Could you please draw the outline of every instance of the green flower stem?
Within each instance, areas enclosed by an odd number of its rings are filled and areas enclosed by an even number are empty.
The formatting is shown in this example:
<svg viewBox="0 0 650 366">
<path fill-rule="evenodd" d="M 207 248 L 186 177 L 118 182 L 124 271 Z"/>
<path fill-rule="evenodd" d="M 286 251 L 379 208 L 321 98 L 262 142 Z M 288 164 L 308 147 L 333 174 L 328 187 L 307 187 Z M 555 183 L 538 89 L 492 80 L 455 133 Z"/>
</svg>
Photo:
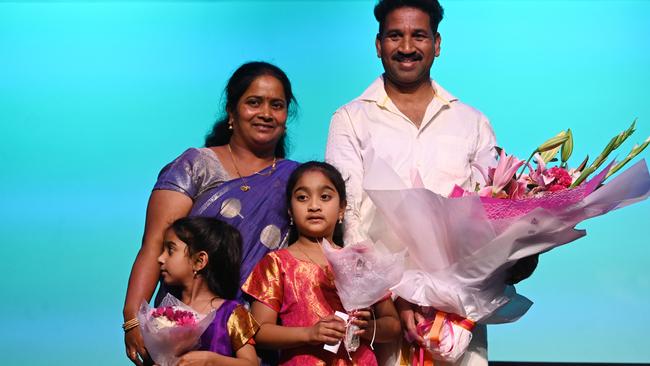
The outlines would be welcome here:
<svg viewBox="0 0 650 366">
<path fill-rule="evenodd" d="M 625 159 L 618 163 L 613 166 L 607 174 L 605 178 L 606 179 L 614 174 L 624 166 L 631 160 L 643 151 L 650 143 L 650 137 L 644 141 L 641 145 L 635 145 Z"/>
<path fill-rule="evenodd" d="M 530 156 L 522 167 L 521 171 L 516 178 L 518 180 L 520 179 L 524 172 L 526 167 L 528 167 L 530 162 L 536 153 L 540 152 L 539 151 L 537 148 Z"/>
<path fill-rule="evenodd" d="M 635 130 L 636 118 L 632 123 L 628 129 L 613 137 L 609 142 L 605 148 L 601 153 L 588 168 L 583 171 L 576 181 L 573 182 L 569 188 L 573 188 L 582 183 L 587 177 L 598 169 L 611 153 L 621 145 L 629 136 L 633 134 Z M 617 170 L 621 168 L 624 165 L 621 165 Z M 626 164 L 629 160 L 625 161 Z M 610 174 L 606 175 L 609 176 Z"/>
</svg>

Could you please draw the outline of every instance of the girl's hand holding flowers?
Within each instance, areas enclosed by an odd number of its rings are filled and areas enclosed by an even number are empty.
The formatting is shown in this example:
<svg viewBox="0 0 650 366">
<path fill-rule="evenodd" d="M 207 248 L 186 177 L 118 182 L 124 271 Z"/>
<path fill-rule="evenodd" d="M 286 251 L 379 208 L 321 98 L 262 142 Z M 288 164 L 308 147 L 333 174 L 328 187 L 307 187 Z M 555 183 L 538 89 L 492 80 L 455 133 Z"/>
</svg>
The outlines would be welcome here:
<svg viewBox="0 0 650 366">
<path fill-rule="evenodd" d="M 176 366 L 205 366 L 215 364 L 217 364 L 216 355 L 218 355 L 214 352 L 206 351 L 191 351 L 181 356 Z"/>
<path fill-rule="evenodd" d="M 171 294 L 167 294 L 158 308 L 152 308 L 144 301 L 137 315 L 145 345 L 153 361 L 162 366 L 177 365 L 179 355 L 196 348 L 199 344 L 200 337 L 212 321 L 215 315 L 215 311 L 203 316 L 198 314 Z"/>
<path fill-rule="evenodd" d="M 372 337 L 372 327 L 374 324 L 371 325 L 372 315 L 372 310 L 369 308 L 362 309 L 356 310 L 350 313 L 351 324 L 357 326 L 359 329 L 354 334 L 363 337 Z"/>
<path fill-rule="evenodd" d="M 308 328 L 308 344 L 318 345 L 322 344 L 335 345 L 345 336 L 346 326 L 345 321 L 333 314 L 319 320 L 316 324 Z"/>
</svg>

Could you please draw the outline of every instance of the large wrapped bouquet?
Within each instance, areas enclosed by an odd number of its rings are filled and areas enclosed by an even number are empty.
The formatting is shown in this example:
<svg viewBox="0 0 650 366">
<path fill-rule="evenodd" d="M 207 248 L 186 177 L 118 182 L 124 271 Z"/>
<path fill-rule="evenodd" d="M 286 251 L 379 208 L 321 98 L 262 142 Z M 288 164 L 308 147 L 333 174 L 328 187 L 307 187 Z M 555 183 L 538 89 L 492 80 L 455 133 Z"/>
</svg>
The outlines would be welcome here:
<svg viewBox="0 0 650 366">
<path fill-rule="evenodd" d="M 516 321 L 533 304 L 506 284 L 508 271 L 519 259 L 547 251 L 580 238 L 587 233 L 574 227 L 582 221 L 645 199 L 650 193 L 650 178 L 645 161 L 640 161 L 605 184 L 606 180 L 649 145 L 650 139 L 635 147 L 622 161 L 602 167 L 610 153 L 620 146 L 634 131 L 634 124 L 613 139 L 590 166 L 587 159 L 574 169 L 567 167 L 573 144 L 571 130 L 564 131 L 537 148 L 528 161 L 523 161 L 500 150 L 497 166 L 486 169 L 475 167 L 483 172 L 485 183 L 468 190 L 456 186 L 448 197 L 434 193 L 421 186 L 419 177 L 414 177 L 412 187 L 406 187 L 400 177 L 381 158 L 368 159 L 365 167 L 364 188 L 400 245 L 408 251 L 408 264 L 400 280 L 390 288 L 397 295 L 430 311 L 428 320 L 417 328 L 429 343 L 429 349 L 438 360 L 455 361 L 460 357 L 469 343 L 474 322 L 497 323 Z M 594 178 L 588 178 L 602 168 Z M 555 159 L 559 152 L 562 159 Z M 557 160 L 557 166 L 549 166 Z"/>
</svg>

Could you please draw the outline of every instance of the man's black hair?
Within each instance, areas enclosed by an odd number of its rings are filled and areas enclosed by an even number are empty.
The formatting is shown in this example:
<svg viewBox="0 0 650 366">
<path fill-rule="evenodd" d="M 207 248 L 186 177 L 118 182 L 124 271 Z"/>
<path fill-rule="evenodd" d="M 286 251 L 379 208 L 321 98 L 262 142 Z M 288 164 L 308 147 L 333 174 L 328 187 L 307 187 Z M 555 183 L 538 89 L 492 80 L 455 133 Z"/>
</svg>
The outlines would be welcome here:
<svg viewBox="0 0 650 366">
<path fill-rule="evenodd" d="M 378 38 L 382 37 L 384 29 L 384 25 L 387 15 L 394 10 L 405 7 L 409 7 L 418 9 L 429 15 L 431 29 L 433 34 L 437 33 L 438 26 L 443 17 L 444 10 L 437 0 L 380 0 L 376 5 L 374 9 L 374 14 L 376 19 L 379 23 L 379 29 Z"/>
</svg>

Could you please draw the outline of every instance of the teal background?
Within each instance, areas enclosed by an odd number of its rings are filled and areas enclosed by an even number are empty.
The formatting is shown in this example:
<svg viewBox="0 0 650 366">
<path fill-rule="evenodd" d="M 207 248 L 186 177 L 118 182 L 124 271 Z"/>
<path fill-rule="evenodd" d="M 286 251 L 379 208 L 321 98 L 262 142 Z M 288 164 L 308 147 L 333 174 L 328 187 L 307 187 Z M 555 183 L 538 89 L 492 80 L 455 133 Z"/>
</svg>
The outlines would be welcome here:
<svg viewBox="0 0 650 366">
<path fill-rule="evenodd" d="M 199 146 L 220 111 L 221 92 L 230 73 L 246 60 L 268 60 L 282 67 L 293 81 L 300 106 L 299 116 L 289 123 L 293 160 L 322 159 L 330 115 L 336 108 L 360 94 L 382 72 L 373 45 L 377 25 L 372 15 L 373 1 L 71 2 L 0 2 L 0 258 L 1 300 L 0 351 L 3 365 L 129 365 L 123 350 L 121 309 L 130 267 L 140 243 L 147 199 L 159 169 L 189 146 Z M 639 117 L 638 131 L 620 151 L 621 158 L 633 144 L 650 136 L 650 41 L 650 1 L 483 1 L 442 1 L 447 14 L 441 25 L 442 52 L 431 73 L 446 89 L 490 116 L 501 146 L 522 157 L 547 138 L 570 126 L 575 135 L 574 165 L 586 154 L 596 156 L 609 139 Z M 650 282 L 647 270 L 650 254 L 646 238 L 650 203 L 644 202 L 582 224 L 589 236 L 543 255 L 535 275 L 518 287 L 536 303 L 525 317 L 516 323 L 489 327 L 489 351 L 491 360 L 622 362 L 650 362 L 646 334 L 650 321 Z"/>
</svg>

